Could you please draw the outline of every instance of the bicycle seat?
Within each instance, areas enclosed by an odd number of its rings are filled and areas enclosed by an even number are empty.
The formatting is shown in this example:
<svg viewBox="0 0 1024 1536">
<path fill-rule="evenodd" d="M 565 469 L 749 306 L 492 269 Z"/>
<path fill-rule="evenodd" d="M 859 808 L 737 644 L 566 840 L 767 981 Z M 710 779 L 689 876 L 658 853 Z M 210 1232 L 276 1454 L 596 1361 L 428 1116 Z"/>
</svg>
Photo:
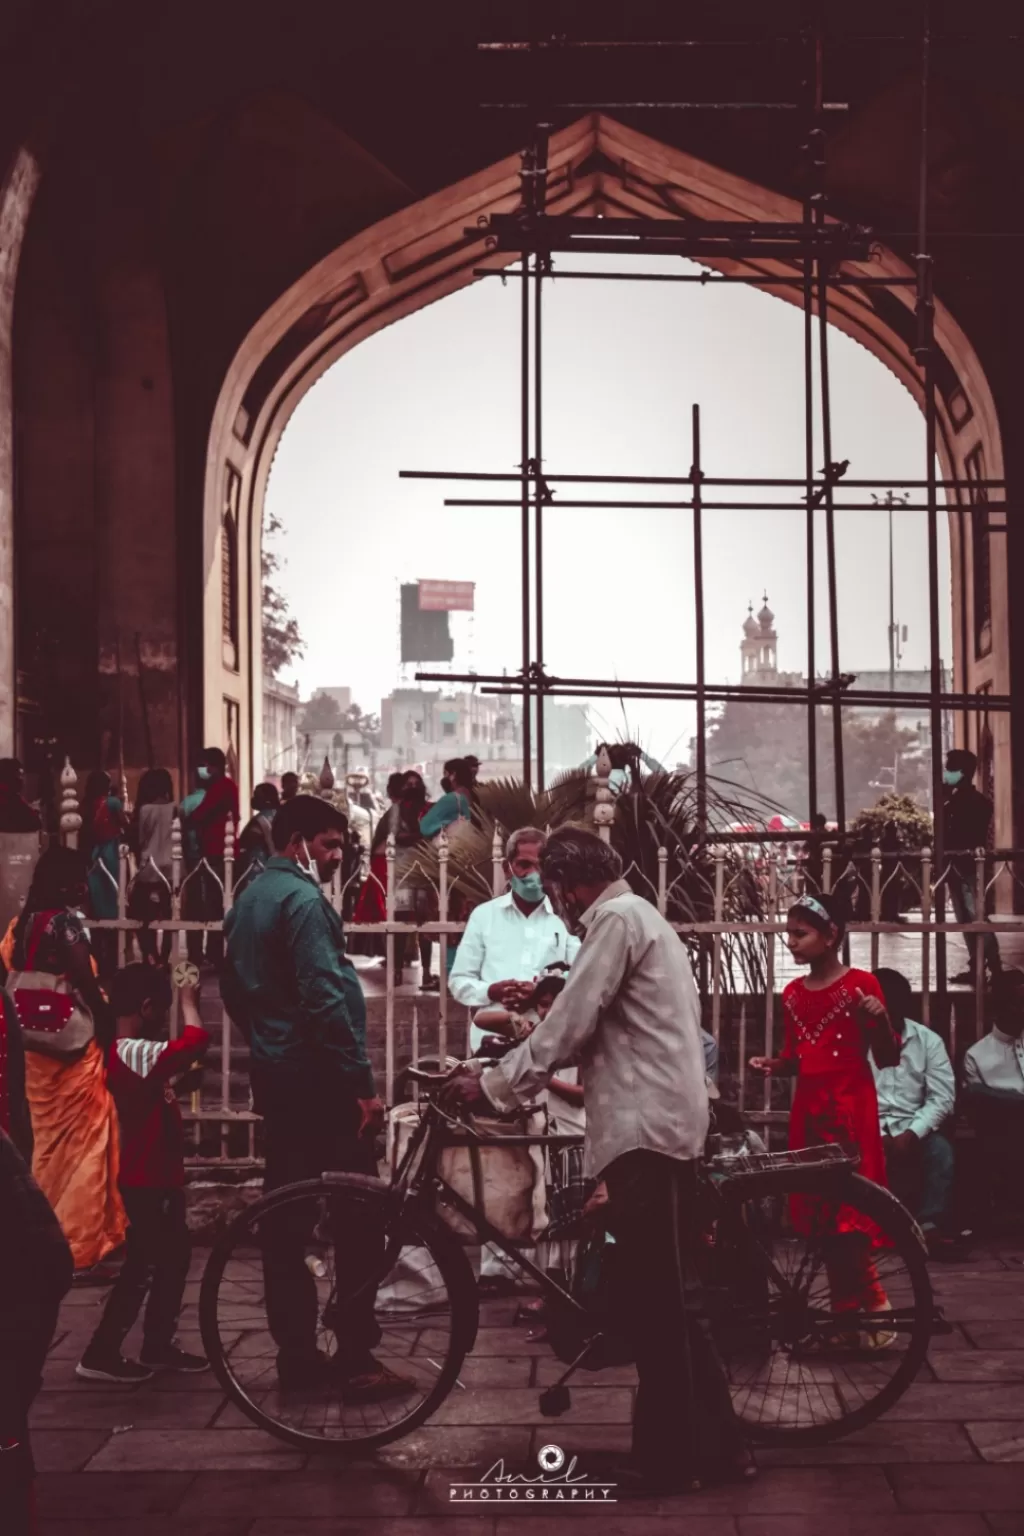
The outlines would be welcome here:
<svg viewBox="0 0 1024 1536">
<path fill-rule="evenodd" d="M 405 1068 L 402 1075 L 404 1079 L 420 1086 L 434 1088 L 440 1087 L 450 1079 L 457 1067 L 452 1068 L 443 1072 L 433 1072 L 410 1066 Z"/>
</svg>

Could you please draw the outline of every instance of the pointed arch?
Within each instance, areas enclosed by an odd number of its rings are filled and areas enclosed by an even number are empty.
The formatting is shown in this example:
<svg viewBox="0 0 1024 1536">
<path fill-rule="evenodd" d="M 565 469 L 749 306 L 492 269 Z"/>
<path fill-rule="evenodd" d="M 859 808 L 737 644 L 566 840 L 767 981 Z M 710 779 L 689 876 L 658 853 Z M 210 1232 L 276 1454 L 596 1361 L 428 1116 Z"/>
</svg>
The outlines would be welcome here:
<svg viewBox="0 0 1024 1536">
<path fill-rule="evenodd" d="M 205 721 L 210 740 L 221 726 L 221 696 L 238 695 L 247 787 L 260 752 L 262 665 L 260 650 L 260 541 L 265 490 L 276 447 L 291 415 L 307 390 L 342 355 L 378 330 L 474 281 L 474 269 L 511 263 L 516 255 L 487 250 L 485 222 L 492 213 L 513 211 L 519 201 L 519 156 L 512 156 L 363 230 L 310 269 L 255 324 L 231 364 L 219 395 L 210 430 L 204 519 Z M 551 212 L 740 221 L 798 221 L 802 210 L 795 201 L 641 134 L 602 114 L 590 114 L 551 137 L 547 203 Z M 955 688 L 1009 692 L 1008 600 L 1005 561 L 988 560 L 987 516 L 965 505 L 950 513 Z M 938 449 L 945 476 L 1001 479 L 1004 473 L 1002 442 L 993 395 L 971 342 L 939 298 L 936 303 Z M 879 358 L 922 404 L 921 382 L 914 354 L 913 289 L 842 287 L 830 290 L 830 320 Z M 238 675 L 226 676 L 218 647 L 216 555 L 220 489 L 225 472 L 237 473 L 240 487 L 239 557 L 245 594 L 240 626 Z M 994 720 L 995 752 L 1008 763 L 997 788 L 997 826 L 1011 827 L 1008 715 Z M 870 261 L 845 263 L 844 276 L 913 276 L 894 252 L 878 246 Z M 775 260 L 708 262 L 722 272 L 793 276 L 793 268 Z M 768 285 L 762 291 L 799 305 L 799 289 Z M 978 640 L 984 630 L 991 639 L 987 652 Z M 979 622 L 981 605 L 987 605 L 987 627 Z"/>
</svg>

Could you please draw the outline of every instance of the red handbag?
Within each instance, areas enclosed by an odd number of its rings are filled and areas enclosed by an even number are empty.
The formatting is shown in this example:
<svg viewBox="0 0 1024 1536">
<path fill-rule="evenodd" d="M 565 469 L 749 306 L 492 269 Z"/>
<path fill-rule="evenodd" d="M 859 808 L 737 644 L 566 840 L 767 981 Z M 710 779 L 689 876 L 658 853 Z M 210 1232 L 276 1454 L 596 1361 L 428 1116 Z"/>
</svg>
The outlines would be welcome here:
<svg viewBox="0 0 1024 1536">
<path fill-rule="evenodd" d="M 82 1053 L 94 1037 L 95 1029 L 91 1011 L 81 1000 L 69 981 L 62 975 L 36 970 L 12 971 L 7 976 L 6 988 L 15 1005 L 25 1049 L 63 1058 L 73 1058 Z M 42 938 L 42 927 L 38 920 L 26 948 L 27 961 L 30 965 Z"/>
</svg>

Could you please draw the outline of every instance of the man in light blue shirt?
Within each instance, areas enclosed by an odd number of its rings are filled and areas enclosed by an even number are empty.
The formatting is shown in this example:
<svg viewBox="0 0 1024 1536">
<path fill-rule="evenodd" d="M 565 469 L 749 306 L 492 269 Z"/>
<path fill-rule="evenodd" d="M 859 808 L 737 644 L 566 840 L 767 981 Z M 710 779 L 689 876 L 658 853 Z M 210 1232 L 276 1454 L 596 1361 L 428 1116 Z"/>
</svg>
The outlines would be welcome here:
<svg viewBox="0 0 1024 1536">
<path fill-rule="evenodd" d="M 955 1105 L 955 1078 L 946 1047 L 937 1033 L 908 1017 L 912 1004 L 912 990 L 906 978 L 894 969 L 880 969 L 874 973 L 882 987 L 892 1027 L 902 1039 L 899 1065 L 879 1070 L 872 1060 L 888 1174 L 893 1191 L 910 1204 L 929 1241 L 944 1222 L 953 1177 L 954 1157 L 952 1144 L 942 1131 L 943 1124 L 953 1113 Z"/>
</svg>

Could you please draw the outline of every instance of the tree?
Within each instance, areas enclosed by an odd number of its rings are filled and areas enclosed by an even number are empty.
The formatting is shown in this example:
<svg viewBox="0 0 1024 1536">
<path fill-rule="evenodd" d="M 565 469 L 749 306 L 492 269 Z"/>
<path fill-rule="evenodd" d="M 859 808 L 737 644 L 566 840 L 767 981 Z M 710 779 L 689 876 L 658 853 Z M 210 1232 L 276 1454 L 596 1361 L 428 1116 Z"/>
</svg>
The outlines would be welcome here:
<svg viewBox="0 0 1024 1536">
<path fill-rule="evenodd" d="M 372 713 L 365 713 L 360 704 L 352 703 L 345 712 L 345 721 L 350 729 L 358 730 L 370 746 L 380 746 L 380 738 L 381 723 L 379 715 Z"/>
<path fill-rule="evenodd" d="M 806 713 L 800 706 L 730 700 L 708 730 L 708 771 L 743 788 L 751 788 L 802 821 L 810 810 L 807 760 Z M 928 758 L 921 751 L 917 733 L 898 726 L 891 713 L 870 721 L 847 709 L 843 719 L 843 757 L 847 817 L 876 802 L 882 790 L 891 789 L 894 766 L 900 793 L 927 801 L 929 782 Z M 834 763 L 831 709 L 823 708 L 817 712 L 818 809 L 830 817 L 835 817 Z"/>
<path fill-rule="evenodd" d="M 346 721 L 340 706 L 336 699 L 328 693 L 320 691 L 305 705 L 299 728 L 302 732 L 327 731 L 339 731 L 344 728 Z"/>
<path fill-rule="evenodd" d="M 261 551 L 262 600 L 262 650 L 264 670 L 269 677 L 276 677 L 306 651 L 297 621 L 290 613 L 287 600 L 272 580 L 282 568 L 282 558 L 270 548 L 270 541 L 281 531 L 282 525 L 277 516 L 269 515 L 265 525 Z"/>
</svg>

